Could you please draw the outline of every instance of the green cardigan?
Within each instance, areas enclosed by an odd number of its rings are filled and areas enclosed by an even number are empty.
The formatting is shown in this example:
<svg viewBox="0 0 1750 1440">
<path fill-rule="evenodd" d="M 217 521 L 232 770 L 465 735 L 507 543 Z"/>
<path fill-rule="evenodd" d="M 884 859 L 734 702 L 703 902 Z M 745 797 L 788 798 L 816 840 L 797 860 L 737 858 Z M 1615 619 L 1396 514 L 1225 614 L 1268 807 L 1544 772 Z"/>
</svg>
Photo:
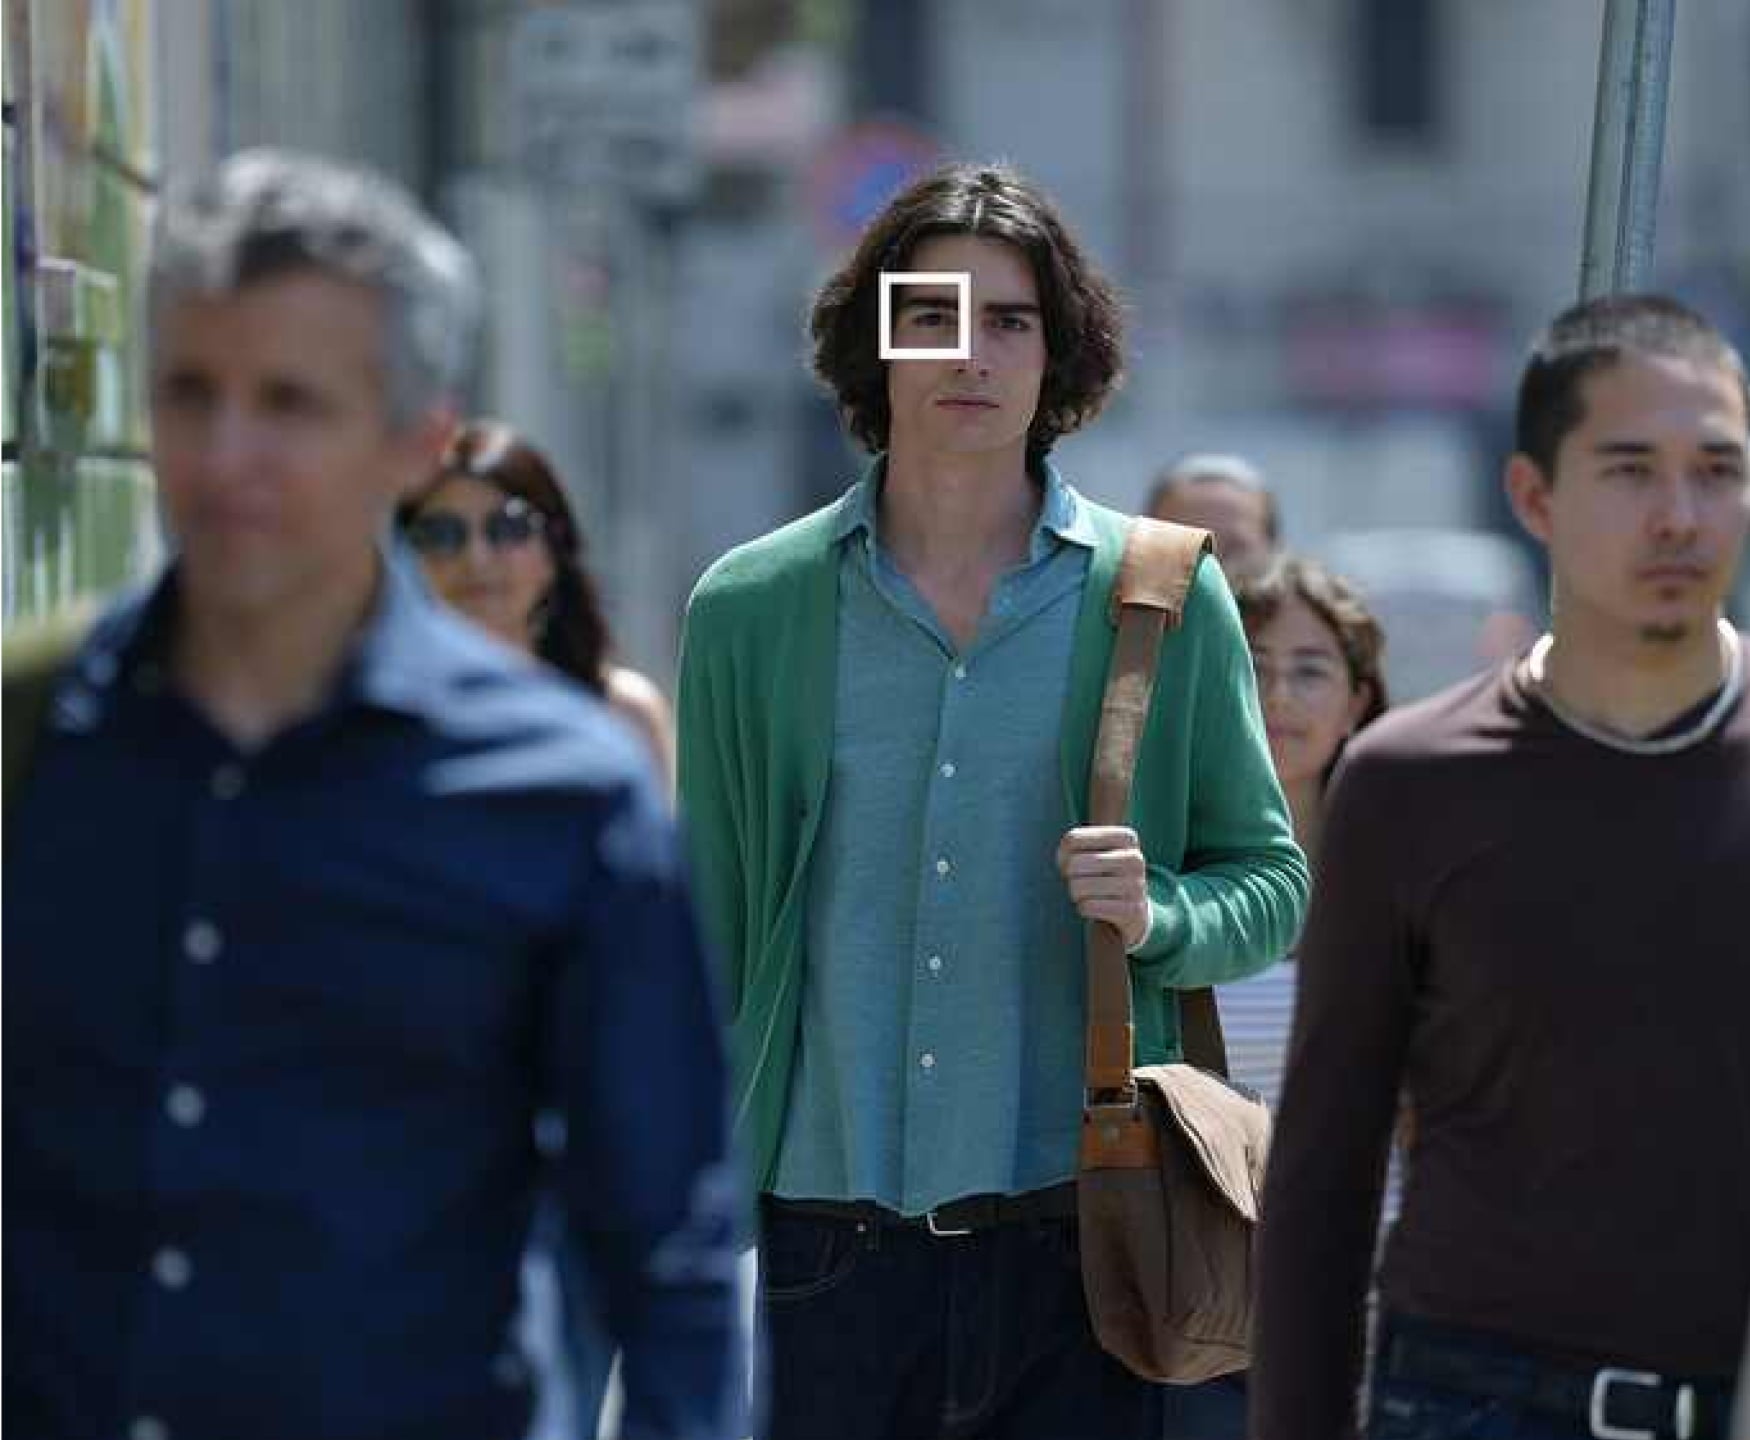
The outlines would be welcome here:
<svg viewBox="0 0 1750 1440">
<path fill-rule="evenodd" d="M 727 554 L 702 577 L 689 603 L 683 636 L 678 699 L 680 796 L 701 913 L 725 969 L 735 1071 L 735 1124 L 757 1187 L 768 1185 L 778 1153 L 796 1050 L 803 976 L 808 864 L 827 793 L 834 735 L 838 562 L 834 529 L 842 500 Z M 1130 817 L 1149 862 L 1151 929 L 1133 958 L 1138 1064 L 1179 1057 L 1176 990 L 1229 981 L 1260 970 L 1289 951 L 1304 911 L 1309 880 L 1268 755 L 1246 641 L 1235 604 L 1217 565 L 1202 564 L 1194 581 L 1181 627 L 1164 639 L 1156 695 L 1141 749 Z M 1079 497 L 1098 531 L 1079 614 L 1060 749 L 1065 830 L 1085 817 L 1090 766 L 1114 633 L 1108 605 L 1126 533 L 1126 517 Z"/>
</svg>

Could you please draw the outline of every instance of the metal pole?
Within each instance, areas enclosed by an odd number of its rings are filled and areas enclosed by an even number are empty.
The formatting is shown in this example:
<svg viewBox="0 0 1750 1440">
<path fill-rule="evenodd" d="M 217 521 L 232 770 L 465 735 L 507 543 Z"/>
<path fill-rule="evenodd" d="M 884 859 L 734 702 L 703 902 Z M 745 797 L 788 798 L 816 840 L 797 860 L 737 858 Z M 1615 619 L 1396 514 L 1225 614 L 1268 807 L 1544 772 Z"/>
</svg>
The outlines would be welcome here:
<svg viewBox="0 0 1750 1440">
<path fill-rule="evenodd" d="M 1580 283 L 1580 298 L 1646 288 L 1651 274 L 1676 0 L 1607 0 L 1602 39 Z"/>
</svg>

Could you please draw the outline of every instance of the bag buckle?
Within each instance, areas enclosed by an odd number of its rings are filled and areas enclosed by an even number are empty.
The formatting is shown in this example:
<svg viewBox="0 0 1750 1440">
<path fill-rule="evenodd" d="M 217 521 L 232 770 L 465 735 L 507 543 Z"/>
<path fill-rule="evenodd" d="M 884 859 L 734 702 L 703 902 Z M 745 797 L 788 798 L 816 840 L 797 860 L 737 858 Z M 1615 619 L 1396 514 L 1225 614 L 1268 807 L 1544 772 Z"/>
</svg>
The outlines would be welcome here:
<svg viewBox="0 0 1750 1440">
<path fill-rule="evenodd" d="M 938 1210 L 932 1209 L 926 1213 L 925 1219 L 928 1232 L 938 1238 L 950 1238 L 970 1236 L 974 1233 L 972 1227 L 955 1228 L 945 1227 L 938 1222 Z"/>
<path fill-rule="evenodd" d="M 1594 1375 L 1588 1409 L 1589 1432 L 1598 1440 L 1655 1440 L 1657 1430 L 1618 1426 L 1608 1423 L 1606 1416 L 1609 1393 L 1613 1385 L 1620 1384 L 1657 1389 L 1663 1382 L 1662 1377 L 1654 1373 L 1606 1366 Z M 1684 1384 L 1678 1387 L 1673 1410 L 1673 1427 L 1676 1440 L 1691 1440 L 1695 1426 L 1695 1395 L 1692 1385 Z"/>
</svg>

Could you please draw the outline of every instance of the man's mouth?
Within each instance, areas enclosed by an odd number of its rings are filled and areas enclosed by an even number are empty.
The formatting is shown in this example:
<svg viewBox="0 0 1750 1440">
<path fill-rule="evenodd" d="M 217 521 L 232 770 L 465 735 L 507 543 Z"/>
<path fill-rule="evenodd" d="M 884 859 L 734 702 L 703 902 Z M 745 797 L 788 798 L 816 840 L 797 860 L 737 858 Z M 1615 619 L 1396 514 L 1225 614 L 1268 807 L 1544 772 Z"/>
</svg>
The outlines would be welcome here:
<svg viewBox="0 0 1750 1440">
<path fill-rule="evenodd" d="M 1691 584 L 1703 581 L 1708 577 L 1707 567 L 1698 564 L 1683 562 L 1662 562 L 1640 568 L 1638 577 L 1648 583 L 1661 585 L 1666 584 Z"/>
<path fill-rule="evenodd" d="M 938 405 L 950 408 L 995 409 L 998 405 L 993 401 L 982 397 L 972 396 L 948 396 L 938 400 Z"/>
</svg>

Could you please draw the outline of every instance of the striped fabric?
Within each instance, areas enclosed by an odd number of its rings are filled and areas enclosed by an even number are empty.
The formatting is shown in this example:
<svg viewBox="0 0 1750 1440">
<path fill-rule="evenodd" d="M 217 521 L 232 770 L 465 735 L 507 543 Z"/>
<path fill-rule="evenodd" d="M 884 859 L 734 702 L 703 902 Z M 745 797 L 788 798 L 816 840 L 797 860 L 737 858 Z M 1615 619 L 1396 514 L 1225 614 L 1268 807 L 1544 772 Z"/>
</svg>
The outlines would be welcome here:
<svg viewBox="0 0 1750 1440">
<path fill-rule="evenodd" d="M 1241 981 L 1218 987 L 1216 993 L 1229 1061 L 1230 1079 L 1259 1093 L 1274 1113 L 1279 1104 L 1294 1013 L 1298 969 L 1291 957 Z M 1402 1180 L 1402 1155 L 1394 1143 L 1388 1170 L 1382 1212 L 1382 1225 L 1394 1221 L 1398 1215 Z"/>
</svg>

